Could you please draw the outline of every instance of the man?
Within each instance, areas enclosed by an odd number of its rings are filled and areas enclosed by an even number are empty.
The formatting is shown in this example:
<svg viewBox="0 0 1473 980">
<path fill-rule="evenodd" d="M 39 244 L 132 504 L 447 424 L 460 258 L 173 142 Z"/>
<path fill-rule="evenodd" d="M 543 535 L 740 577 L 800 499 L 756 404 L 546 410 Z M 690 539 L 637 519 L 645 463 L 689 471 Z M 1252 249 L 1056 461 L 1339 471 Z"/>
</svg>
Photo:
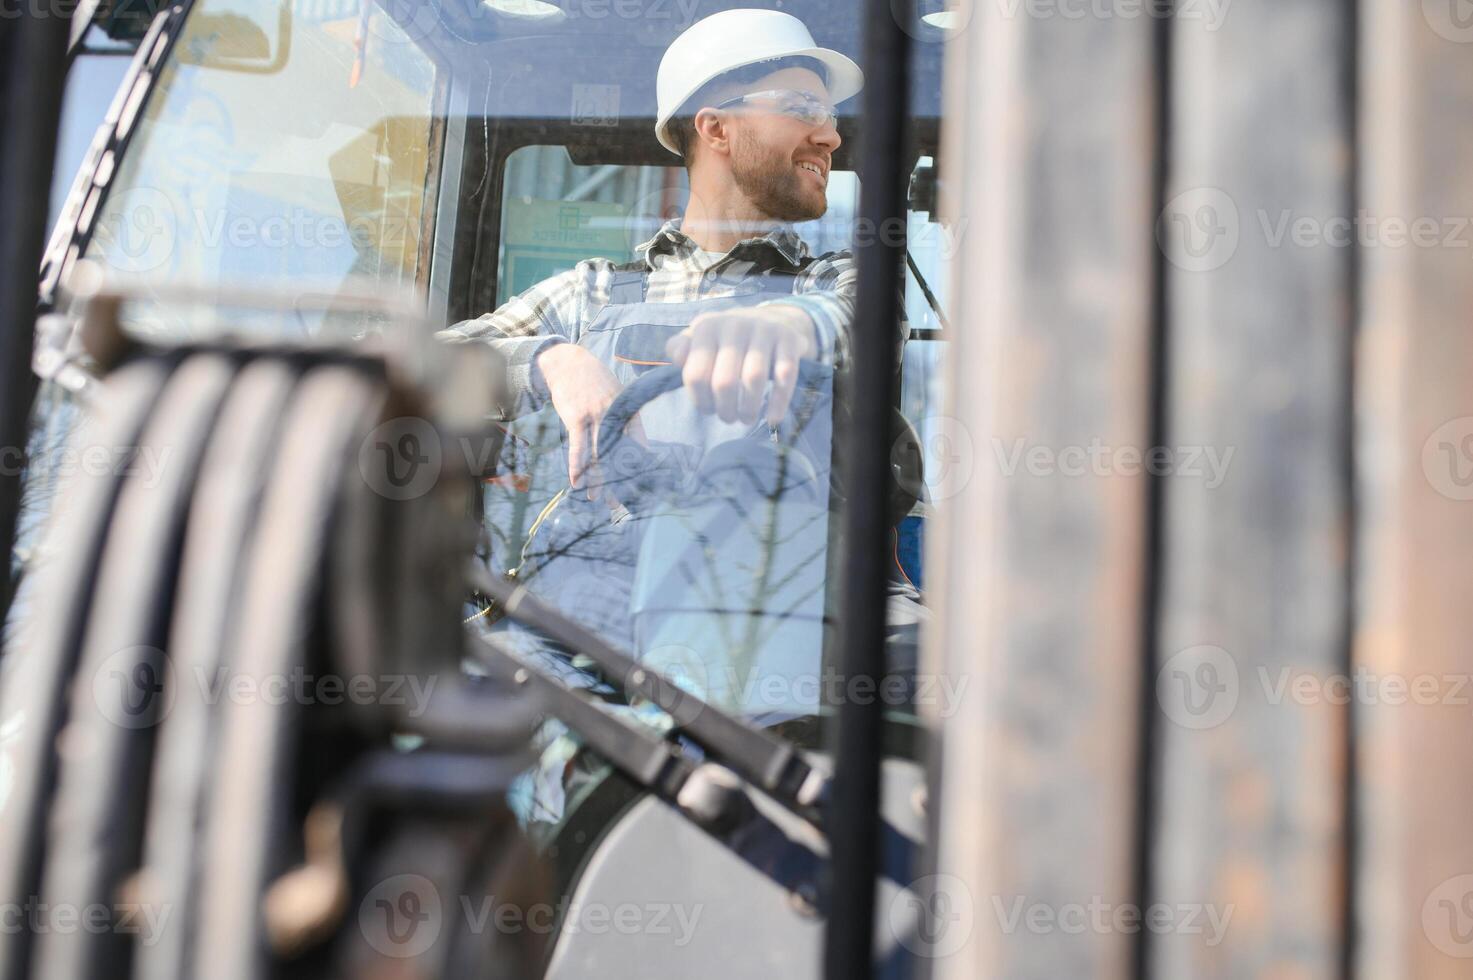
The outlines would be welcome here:
<svg viewBox="0 0 1473 980">
<path fill-rule="evenodd" d="M 601 475 L 594 456 L 598 424 L 619 392 L 653 361 L 679 364 L 688 400 L 661 415 L 655 402 L 638 416 L 650 439 L 676 440 L 727 426 L 726 436 L 764 422 L 775 435 L 794 405 L 801 360 L 842 367 L 854 311 L 855 265 L 849 251 L 813 256 L 789 224 L 822 217 L 834 152 L 841 146 L 833 106 L 861 90 L 863 75 L 850 58 L 815 45 L 806 27 L 792 15 L 770 10 L 728 10 L 696 22 L 669 46 L 658 69 L 656 138 L 681 158 L 689 172 L 690 201 L 683 216 L 665 224 L 626 267 L 597 257 L 535 286 L 492 313 L 446 330 L 449 339 L 487 341 L 505 357 L 519 414 L 551 404 L 566 429 L 569 486 L 599 496 Z M 617 485 L 604 511 L 571 531 L 576 581 L 550 597 L 565 613 L 625 643 L 634 555 L 619 529 L 639 522 L 608 516 L 622 506 Z M 540 767 L 515 793 L 518 811 L 535 822 L 557 822 L 573 783 L 577 743 L 550 727 Z M 577 687 L 588 686 L 592 678 L 545 650 L 522 630 L 501 637 Z M 892 629 L 910 630 L 910 653 L 895 658 L 901 670 L 913 669 L 913 630 L 919 607 L 892 617 Z M 755 716 L 732 692 L 704 691 L 715 702 Z M 689 682 L 688 664 L 646 659 L 664 672 Z M 702 413 L 710 424 L 698 433 L 681 413 Z M 786 648 L 816 665 L 819 642 L 810 650 Z M 552 588 L 544 565 L 529 587 Z M 532 538 L 556 536 L 549 517 Z M 558 554 L 561 544 L 543 544 L 541 554 Z M 814 625 L 822 630 L 822 588 Z M 822 578 L 822 560 L 805 570 Z M 689 634 L 678 642 L 700 646 Z"/>
<path fill-rule="evenodd" d="M 519 413 L 550 403 L 566 429 L 568 485 L 583 499 L 602 498 L 602 513 L 581 512 L 565 494 L 535 523 L 523 571 L 529 587 L 587 625 L 625 645 L 632 642 L 630 587 L 643 528 L 620 510 L 631 503 L 629 489 L 594 458 L 599 423 L 622 388 L 656 363 L 679 365 L 688 399 L 661 398 L 638 415 L 639 431 L 661 445 L 708 447 L 752 435 L 760 420 L 776 443 L 794 401 L 802 361 L 842 366 L 854 311 L 855 265 L 848 251 L 813 257 L 789 224 L 821 217 L 827 209 L 826 187 L 839 137 L 833 105 L 859 92 L 863 73 L 843 54 L 816 46 L 802 22 L 779 11 L 741 9 L 714 14 L 694 24 L 671 44 L 658 67 L 656 138 L 688 168 L 691 195 L 684 216 L 666 223 L 626 267 L 597 257 L 531 288 L 494 312 L 446 331 L 452 339 L 485 339 L 505 356 Z M 777 654 L 795 672 L 816 669 L 820 641 L 781 644 Z M 821 553 L 800 570 L 820 583 L 800 593 L 815 630 L 822 630 Z M 792 596 L 767 602 L 772 620 L 797 618 Z M 717 701 L 743 711 L 740 694 L 729 688 L 710 692 Z M 826 475 L 830 452 L 824 419 L 820 449 L 813 454 Z M 708 665 L 726 656 L 725 650 L 702 653 Z M 782 438 L 802 439 L 789 419 Z M 782 561 L 769 552 L 756 563 Z"/>
<path fill-rule="evenodd" d="M 757 421 L 770 379 L 765 418 L 775 426 L 790 406 L 801 358 L 837 365 L 843 361 L 853 312 L 855 267 L 849 251 L 814 257 L 787 224 L 821 217 L 827 209 L 826 188 L 834 151 L 841 145 L 832 104 L 850 97 L 862 87 L 862 73 L 850 58 L 817 46 L 801 21 L 778 11 L 742 9 L 720 12 L 695 23 L 671 44 L 659 66 L 657 139 L 682 157 L 689 172 L 690 206 L 636 251 L 646 279 L 643 298 L 649 306 L 725 299 L 739 294 L 744 280 L 775 274 L 788 276 L 789 288 L 756 304 L 713 304 L 664 341 L 664 356 L 682 368 L 684 383 L 697 409 L 729 423 Z M 591 259 L 526 291 L 492 313 L 446 331 L 452 339 L 485 338 L 505 356 L 520 412 L 550 401 L 567 430 L 570 486 L 583 489 L 592 464 L 597 423 L 628 379 L 618 376 L 617 352 L 594 343 L 589 330 L 608 305 L 617 268 L 607 259 Z"/>
</svg>

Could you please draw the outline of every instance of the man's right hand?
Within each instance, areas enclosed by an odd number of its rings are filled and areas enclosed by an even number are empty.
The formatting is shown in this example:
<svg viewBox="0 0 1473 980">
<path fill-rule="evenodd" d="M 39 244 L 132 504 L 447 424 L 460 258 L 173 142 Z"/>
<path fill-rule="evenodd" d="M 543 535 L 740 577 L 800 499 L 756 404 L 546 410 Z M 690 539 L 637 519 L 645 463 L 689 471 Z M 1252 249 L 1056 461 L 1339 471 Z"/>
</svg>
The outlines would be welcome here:
<svg viewBox="0 0 1473 980">
<path fill-rule="evenodd" d="M 581 489 L 592 466 L 599 422 L 622 387 L 609 369 L 586 349 L 572 343 L 557 343 L 543 350 L 537 357 L 537 365 L 546 383 L 554 408 L 568 432 L 569 481 L 572 488 Z M 593 500 L 595 495 L 591 490 L 588 497 Z"/>
</svg>

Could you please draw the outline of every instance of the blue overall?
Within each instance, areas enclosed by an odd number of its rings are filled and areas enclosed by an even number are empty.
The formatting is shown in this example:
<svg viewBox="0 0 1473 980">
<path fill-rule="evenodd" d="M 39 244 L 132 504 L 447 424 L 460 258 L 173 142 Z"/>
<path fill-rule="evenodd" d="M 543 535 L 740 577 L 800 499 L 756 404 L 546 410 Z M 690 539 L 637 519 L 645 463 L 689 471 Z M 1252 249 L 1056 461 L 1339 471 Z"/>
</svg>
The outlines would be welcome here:
<svg viewBox="0 0 1473 980">
<path fill-rule="evenodd" d="M 592 629 L 723 706 L 749 714 L 804 714 L 816 705 L 816 695 L 754 694 L 755 683 L 775 672 L 817 677 L 821 646 L 832 421 L 831 372 L 820 389 L 798 390 L 784 423 L 771 430 L 763 417 L 754 425 L 722 422 L 715 414 L 701 414 L 683 388 L 653 399 L 637 415 L 649 451 L 640 458 L 664 471 L 669 494 L 661 500 L 636 499 L 635 484 L 649 474 L 624 471 L 604 460 L 604 487 L 629 506 L 613 508 L 568 491 L 529 540 L 519 574 L 529 589 Z M 667 361 L 666 343 L 700 314 L 747 307 L 791 293 L 796 275 L 784 272 L 745 276 L 735 282 L 736 295 L 674 303 L 648 303 L 646 272 L 623 268 L 615 271 L 608 302 L 576 341 L 598 357 L 624 386 Z M 576 684 L 572 665 L 516 625 L 508 626 L 521 648 Z"/>
</svg>

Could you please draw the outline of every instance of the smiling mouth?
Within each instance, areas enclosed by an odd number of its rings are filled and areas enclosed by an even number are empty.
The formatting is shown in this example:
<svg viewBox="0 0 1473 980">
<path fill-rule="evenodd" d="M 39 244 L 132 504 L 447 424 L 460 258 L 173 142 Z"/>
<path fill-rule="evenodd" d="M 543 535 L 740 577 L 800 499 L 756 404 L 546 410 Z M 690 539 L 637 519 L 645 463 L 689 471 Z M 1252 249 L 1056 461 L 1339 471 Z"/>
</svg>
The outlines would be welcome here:
<svg viewBox="0 0 1473 980">
<path fill-rule="evenodd" d="M 826 185 L 826 177 L 821 168 L 816 164 L 804 161 L 798 164 L 798 168 L 814 174 L 818 177 L 820 181 Z"/>
</svg>

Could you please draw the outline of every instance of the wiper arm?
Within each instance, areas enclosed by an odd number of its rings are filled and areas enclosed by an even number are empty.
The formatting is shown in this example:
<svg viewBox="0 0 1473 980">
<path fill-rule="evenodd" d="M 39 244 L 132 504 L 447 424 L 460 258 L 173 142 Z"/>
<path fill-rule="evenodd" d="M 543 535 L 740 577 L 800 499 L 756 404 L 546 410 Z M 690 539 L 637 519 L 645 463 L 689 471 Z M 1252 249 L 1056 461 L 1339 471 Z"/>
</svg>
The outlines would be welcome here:
<svg viewBox="0 0 1473 980">
<path fill-rule="evenodd" d="M 585 743 L 613 766 L 695 823 L 747 864 L 791 893 L 804 896 L 823 915 L 828 909 L 824 855 L 800 834 L 795 836 L 756 807 L 733 770 L 713 762 L 697 762 L 683 755 L 675 745 L 642 726 L 607 713 L 559 681 L 541 672 L 488 636 L 471 634 L 489 654 L 488 667 L 514 684 L 531 688 L 557 717 L 580 735 Z M 902 839 L 897 866 L 909 867 L 910 856 Z"/>
<path fill-rule="evenodd" d="M 628 725 L 584 699 L 575 692 L 523 662 L 491 638 L 471 632 L 472 636 L 490 653 L 490 666 L 514 684 L 531 688 L 551 707 L 554 713 L 576 731 L 609 762 L 655 794 L 671 801 L 676 800 L 696 769 L 695 763 L 680 753 L 676 746 L 648 731 Z"/>
<path fill-rule="evenodd" d="M 550 605 L 529 593 L 524 585 L 515 585 L 496 579 L 481 564 L 471 564 L 471 584 L 484 595 L 500 604 L 507 615 L 590 659 L 628 697 L 642 697 L 671 716 L 676 729 L 729 768 L 743 780 L 755 786 L 811 824 L 822 829 L 830 782 L 828 774 L 808 764 L 795 747 L 786 741 L 754 727 L 682 689 L 652 669 L 639 664 L 632 656 L 575 622 Z"/>
<path fill-rule="evenodd" d="M 908 268 L 915 279 L 930 307 L 944 330 L 950 331 L 950 324 L 942 311 L 938 300 L 927 281 L 921 273 L 908 248 L 905 257 Z"/>
</svg>

